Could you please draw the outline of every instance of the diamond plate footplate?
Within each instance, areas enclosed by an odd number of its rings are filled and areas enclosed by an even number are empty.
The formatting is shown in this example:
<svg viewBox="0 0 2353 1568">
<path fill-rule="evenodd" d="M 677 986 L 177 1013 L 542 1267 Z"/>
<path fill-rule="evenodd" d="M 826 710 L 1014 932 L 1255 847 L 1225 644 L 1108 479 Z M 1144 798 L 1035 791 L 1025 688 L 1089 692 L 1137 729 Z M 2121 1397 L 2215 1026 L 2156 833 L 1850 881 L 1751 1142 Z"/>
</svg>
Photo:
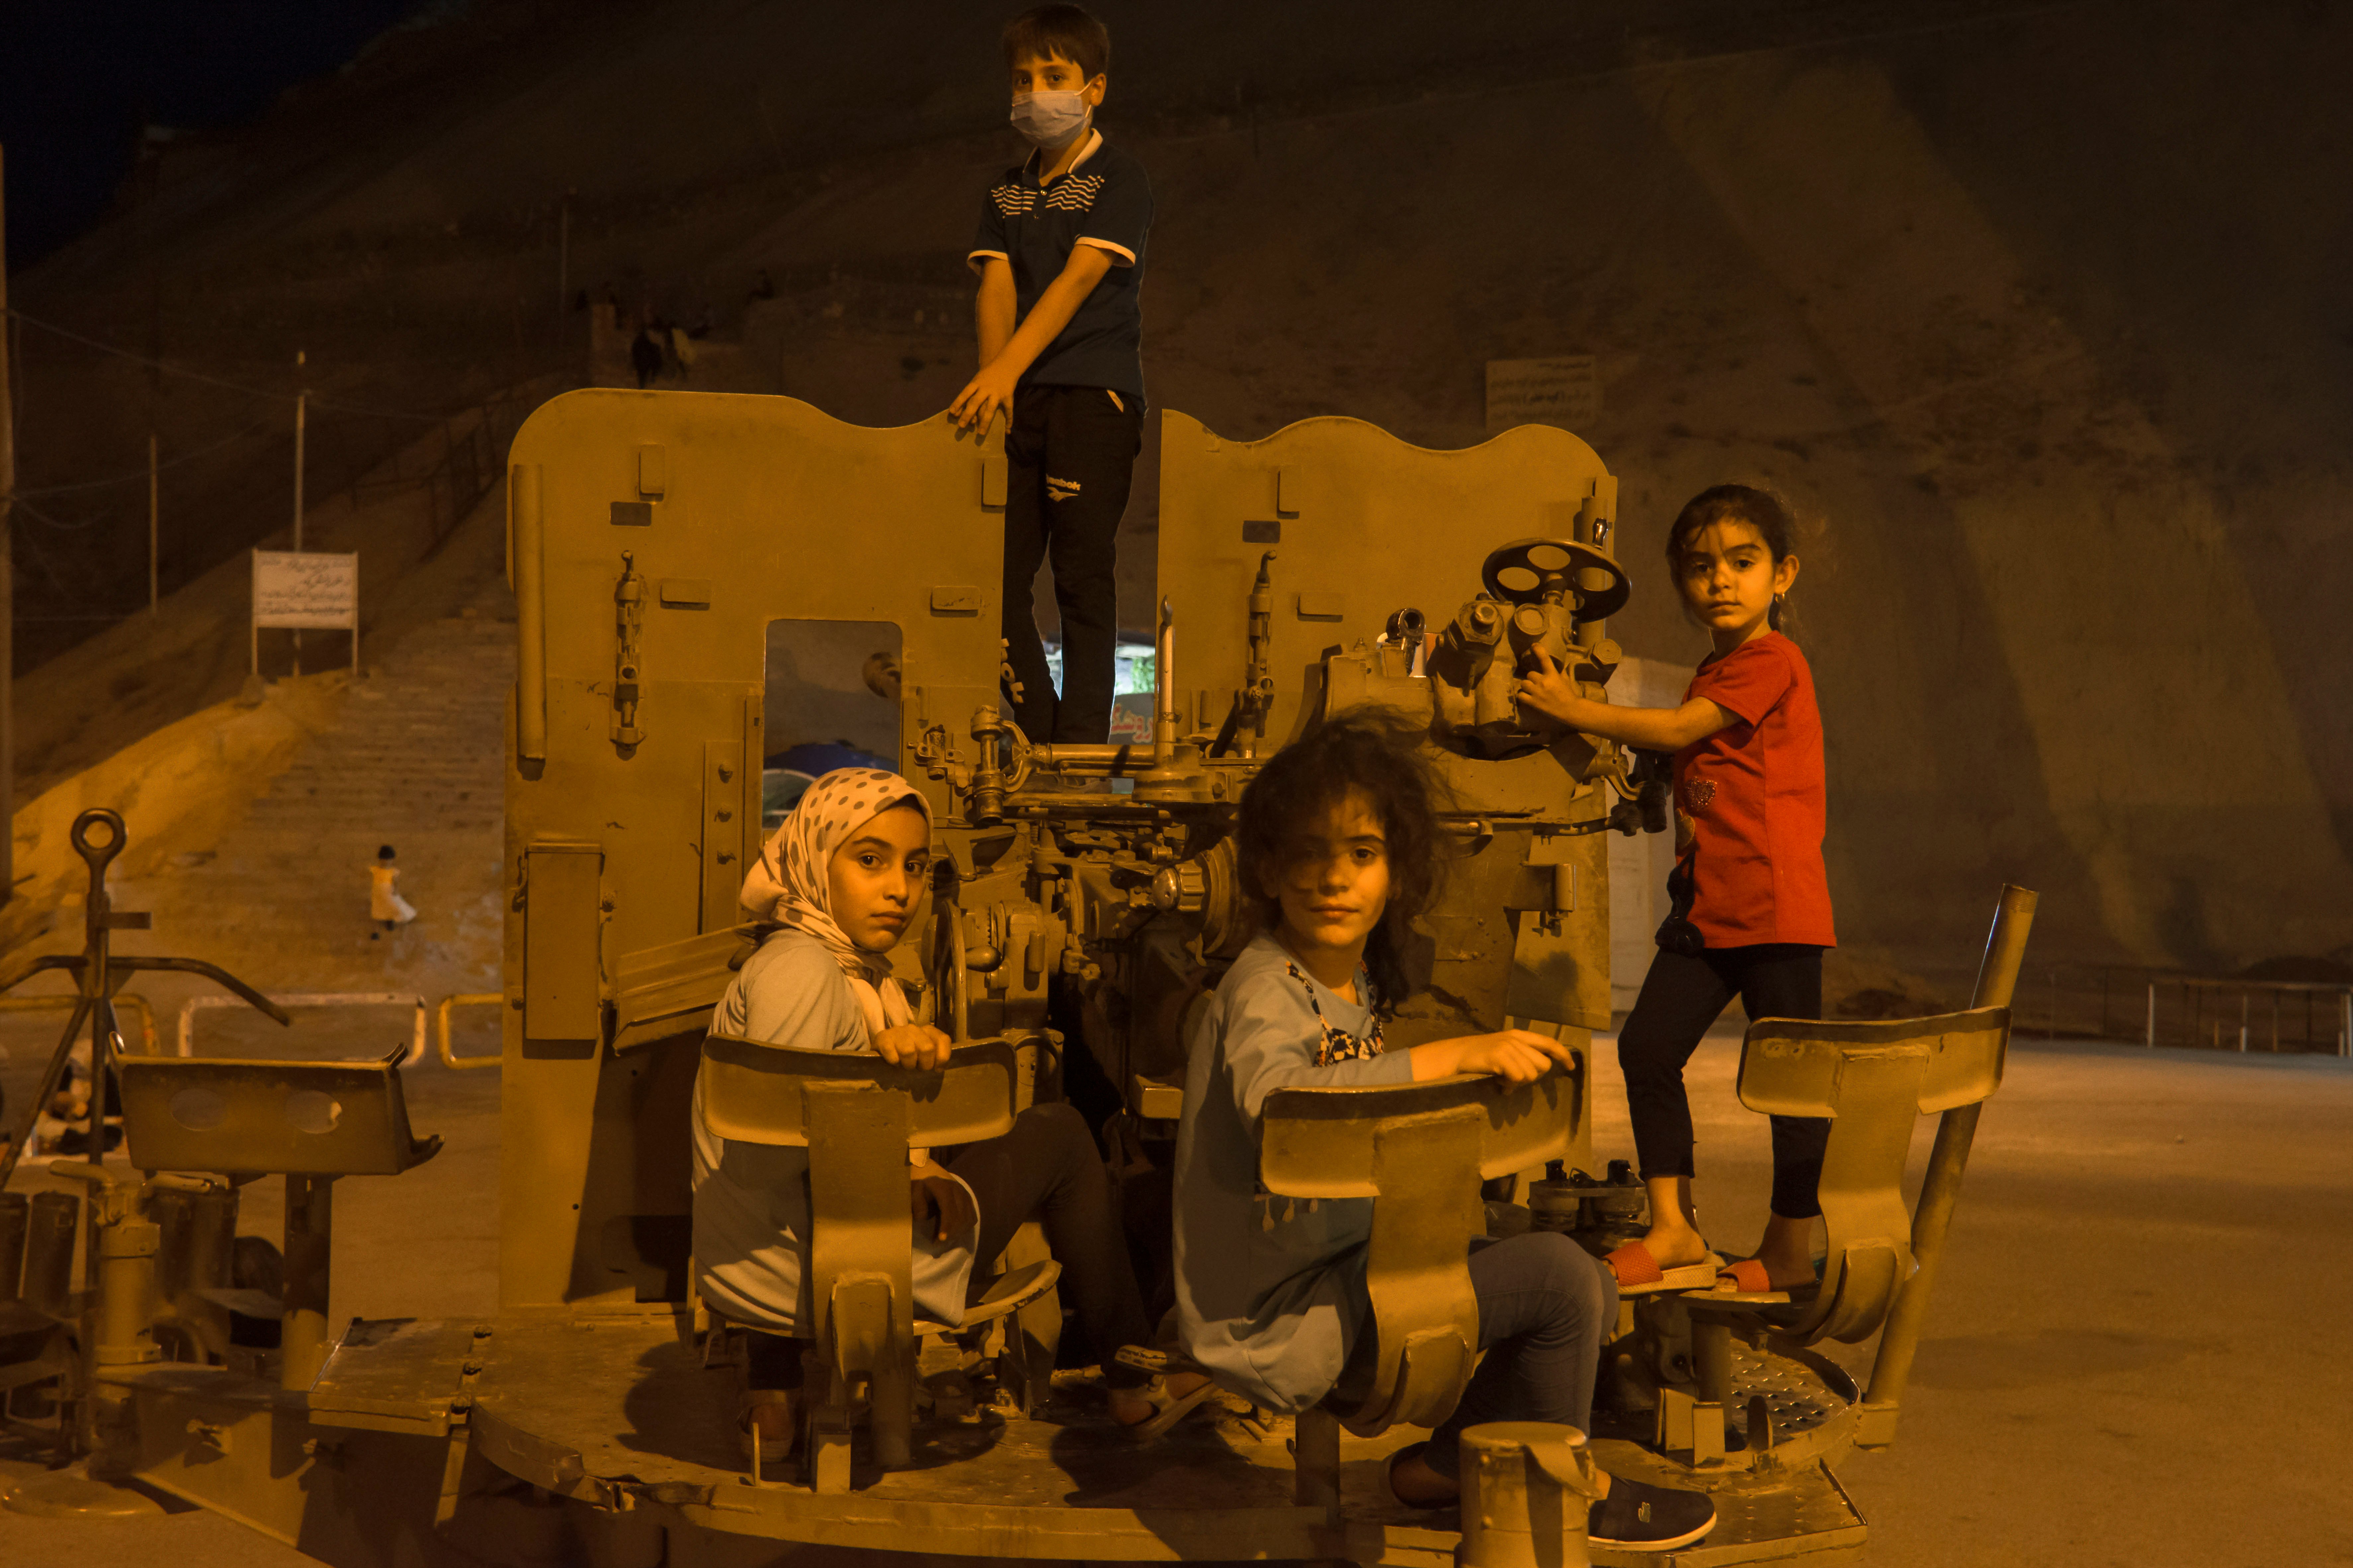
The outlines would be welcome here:
<svg viewBox="0 0 2353 1568">
<path fill-rule="evenodd" d="M 1856 1386 L 1842 1370 L 1815 1355 L 1797 1356 L 1752 1348 L 1736 1341 L 1732 1348 L 1732 1396 L 1726 1420 L 1735 1430 L 1745 1431 L 1747 1406 L 1753 1395 L 1766 1398 L 1777 1445 L 1825 1434 L 1851 1412 Z"/>
<path fill-rule="evenodd" d="M 1721 1565 L 1793 1563 L 1817 1568 L 1860 1560 L 1867 1532 L 1863 1519 L 1826 1465 L 1815 1464 L 1798 1470 L 1749 1470 L 1718 1478 L 1727 1483 L 1709 1489 L 1719 1517 L 1715 1528 L 1698 1545 L 1671 1553 L 1619 1552 L 1597 1546 L 1591 1549 L 1591 1562 L 1605 1568 L 1717 1568 Z M 1631 1468 L 1620 1469 L 1614 1453 L 1602 1458 L 1606 1468 L 1618 1474 L 1631 1474 Z M 1598 1445 L 1614 1451 L 1624 1445 Z M 1694 1484 L 1687 1474 L 1677 1484 Z"/>
</svg>

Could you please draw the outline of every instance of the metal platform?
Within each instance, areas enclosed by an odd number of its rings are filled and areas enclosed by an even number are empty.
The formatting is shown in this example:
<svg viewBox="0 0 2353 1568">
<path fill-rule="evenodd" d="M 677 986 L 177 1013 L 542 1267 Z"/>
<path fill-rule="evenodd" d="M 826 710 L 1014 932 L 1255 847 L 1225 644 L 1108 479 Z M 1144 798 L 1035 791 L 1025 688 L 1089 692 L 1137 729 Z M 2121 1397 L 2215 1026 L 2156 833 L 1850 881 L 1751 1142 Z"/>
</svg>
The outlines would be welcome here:
<svg viewBox="0 0 2353 1568">
<path fill-rule="evenodd" d="M 820 1497 L 796 1481 L 750 1482 L 735 1447 L 733 1368 L 704 1368 L 674 1312 L 642 1309 L 615 1314 L 353 1323 L 307 1398 L 216 1373 L 153 1368 L 125 1382 L 150 1384 L 161 1423 L 142 1475 L 185 1497 L 218 1489 L 221 1468 L 242 1453 L 310 1451 L 293 1429 L 406 1435 L 438 1454 L 461 1437 L 477 1458 L 549 1491 L 589 1505 L 742 1538 L 973 1557 L 1119 1561 L 1323 1559 L 1437 1568 L 1452 1563 L 1457 1534 L 1452 1512 L 1403 1509 L 1386 1494 L 1384 1459 L 1418 1434 L 1402 1427 L 1375 1443 L 1345 1439 L 1339 1517 L 1293 1504 L 1289 1419 L 1258 1418 L 1237 1402 L 1189 1421 L 1158 1444 L 1136 1445 L 1108 1420 L 1085 1376 L 1057 1374 L 1062 1397 L 1038 1420 L 994 1409 L 919 1426 L 913 1467 L 884 1475 L 861 1462 L 849 1494 Z M 1732 1467 L 1708 1479 L 1722 1522 L 1699 1548 L 1667 1555 L 1594 1552 L 1595 1563 L 1683 1568 L 1771 1562 L 1837 1563 L 1862 1546 L 1862 1521 L 1828 1468 L 1785 1441 L 1765 1465 Z M 274 1405 L 279 1440 L 248 1447 L 175 1441 L 195 1407 L 218 1401 L 253 1416 Z M 1668 1474 L 1660 1458 L 1620 1441 L 1596 1445 L 1611 1470 Z M 1762 1361 L 1743 1366 L 1751 1384 L 1771 1369 Z"/>
</svg>

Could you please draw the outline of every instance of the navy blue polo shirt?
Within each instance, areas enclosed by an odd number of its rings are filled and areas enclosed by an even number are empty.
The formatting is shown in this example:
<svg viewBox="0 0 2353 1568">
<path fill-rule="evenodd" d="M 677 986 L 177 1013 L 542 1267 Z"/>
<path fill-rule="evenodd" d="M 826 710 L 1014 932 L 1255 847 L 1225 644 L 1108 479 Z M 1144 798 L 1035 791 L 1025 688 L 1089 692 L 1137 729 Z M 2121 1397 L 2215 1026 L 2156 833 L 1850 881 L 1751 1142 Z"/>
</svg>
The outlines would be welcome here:
<svg viewBox="0 0 2353 1568">
<path fill-rule="evenodd" d="M 1140 362 L 1140 287 L 1153 206 L 1147 176 L 1139 162 L 1090 131 L 1088 146 L 1070 170 L 1042 187 L 1036 180 L 1040 153 L 1008 174 L 987 193 L 969 264 L 978 272 L 988 257 L 1005 258 L 1013 268 L 1018 320 L 1025 320 L 1044 290 L 1060 275 L 1075 247 L 1085 245 L 1104 250 L 1113 264 L 1063 329 L 1025 373 L 1019 384 L 1102 387 L 1141 400 L 1145 392 Z"/>
</svg>

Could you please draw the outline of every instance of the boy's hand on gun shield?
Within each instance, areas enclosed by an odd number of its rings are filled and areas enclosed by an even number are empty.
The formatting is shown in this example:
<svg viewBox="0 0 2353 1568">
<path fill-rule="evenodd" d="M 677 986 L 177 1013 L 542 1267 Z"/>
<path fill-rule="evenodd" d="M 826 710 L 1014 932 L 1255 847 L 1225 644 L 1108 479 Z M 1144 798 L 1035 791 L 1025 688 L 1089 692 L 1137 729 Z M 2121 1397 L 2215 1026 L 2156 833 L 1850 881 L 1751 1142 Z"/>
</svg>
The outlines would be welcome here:
<svg viewBox="0 0 2353 1568">
<path fill-rule="evenodd" d="M 1018 376 L 997 362 L 981 369 L 954 399 L 949 411 L 960 428 L 976 430 L 985 437 L 994 416 L 1000 410 L 1005 414 L 1009 426 Z"/>
<path fill-rule="evenodd" d="M 910 1204 L 911 1218 L 920 1233 L 928 1234 L 934 1240 L 944 1242 L 976 1223 L 977 1214 L 971 1193 L 934 1162 L 926 1161 L 911 1171 Z"/>
<path fill-rule="evenodd" d="M 871 1037 L 874 1048 L 890 1065 L 928 1071 L 946 1065 L 954 1044 L 946 1034 L 931 1026 L 910 1024 L 885 1029 Z"/>
</svg>

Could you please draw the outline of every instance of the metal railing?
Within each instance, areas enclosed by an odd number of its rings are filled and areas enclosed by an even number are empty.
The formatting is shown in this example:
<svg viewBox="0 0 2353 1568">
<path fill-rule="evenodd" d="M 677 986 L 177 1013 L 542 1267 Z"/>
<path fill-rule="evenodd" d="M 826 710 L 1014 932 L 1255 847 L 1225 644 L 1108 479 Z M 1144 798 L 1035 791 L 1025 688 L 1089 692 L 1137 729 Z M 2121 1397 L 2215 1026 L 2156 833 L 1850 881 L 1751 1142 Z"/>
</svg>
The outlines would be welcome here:
<svg viewBox="0 0 2353 1568">
<path fill-rule="evenodd" d="M 118 1011 L 131 1011 L 138 1015 L 143 1052 L 151 1056 L 158 1053 L 159 1044 L 152 1005 L 142 994 L 120 992 L 112 999 Z M 80 997 L 73 994 L 58 995 L 10 996 L 0 997 L 0 1014 L 17 1014 L 47 1011 L 70 1011 L 79 1004 Z"/>
<path fill-rule="evenodd" d="M 2288 981 L 2210 975 L 2126 966 L 2059 966 L 2021 976 L 2013 1012 L 2019 1030 L 2055 1037 L 2117 1040 L 2143 1045 L 2253 1052 L 2353 1055 L 2353 982 Z"/>
<path fill-rule="evenodd" d="M 459 1058 L 452 1050 L 449 1014 L 457 1006 L 503 1005 L 507 999 L 503 994 L 459 994 L 444 998 L 436 1009 L 438 1056 L 445 1067 L 455 1069 L 495 1068 L 501 1066 L 501 1055 Z"/>
<path fill-rule="evenodd" d="M 2316 1024 L 2324 1023 L 2333 1039 L 2333 1055 L 2353 1055 L 2353 985 L 2331 983 L 2284 982 L 2192 976 L 2151 977 L 2147 984 L 2144 1043 L 2151 1047 L 2162 1043 L 2248 1051 L 2252 1041 L 2263 1036 L 2263 1020 L 2254 1011 L 2255 997 L 2268 998 L 2268 1051 L 2283 1050 L 2283 1023 L 2299 1024 L 2295 1049 L 2318 1049 Z M 2160 1039 L 2159 987 L 2179 987 L 2181 1016 L 2178 1036 Z M 2236 1021 L 2230 1019 L 2228 1003 L 2234 994 L 2238 1005 Z M 2301 1003 L 2301 1020 L 2295 1005 L 2283 1005 L 2289 998 Z M 2325 1013 L 2316 1005 L 2326 997 Z"/>
<path fill-rule="evenodd" d="M 427 1002 L 422 996 L 400 993 L 273 993 L 270 999 L 280 1006 L 401 1006 L 414 1009 L 412 1037 L 401 1065 L 412 1067 L 425 1060 Z M 435 1042 L 439 1061 L 451 1069 L 498 1068 L 501 1064 L 501 1054 L 462 1057 L 454 1053 L 450 1016 L 455 1007 L 502 1005 L 507 996 L 494 994 L 453 994 L 434 1005 Z M 198 994 L 183 1005 L 177 1022 L 176 1055 L 193 1057 L 195 1016 L 200 1011 L 238 1005 L 236 998 Z M 127 994 L 115 998 L 119 1006 L 135 1008 L 141 1016 L 146 1048 L 151 1056 L 159 1050 L 152 1009 L 143 998 Z M 0 1012 L 29 1012 L 44 1007 L 72 1006 L 77 998 L 66 997 L 0 998 Z"/>
<path fill-rule="evenodd" d="M 427 1001 L 420 995 L 395 993 L 272 993 L 269 999 L 281 1007 L 326 1007 L 398 1006 L 414 1008 L 412 1039 L 400 1064 L 413 1067 L 424 1059 L 427 1041 Z M 194 1056 L 194 1019 L 198 1011 L 247 1005 L 238 997 L 204 994 L 190 997 L 183 1005 L 178 1018 L 177 1056 L 184 1058 Z"/>
</svg>

